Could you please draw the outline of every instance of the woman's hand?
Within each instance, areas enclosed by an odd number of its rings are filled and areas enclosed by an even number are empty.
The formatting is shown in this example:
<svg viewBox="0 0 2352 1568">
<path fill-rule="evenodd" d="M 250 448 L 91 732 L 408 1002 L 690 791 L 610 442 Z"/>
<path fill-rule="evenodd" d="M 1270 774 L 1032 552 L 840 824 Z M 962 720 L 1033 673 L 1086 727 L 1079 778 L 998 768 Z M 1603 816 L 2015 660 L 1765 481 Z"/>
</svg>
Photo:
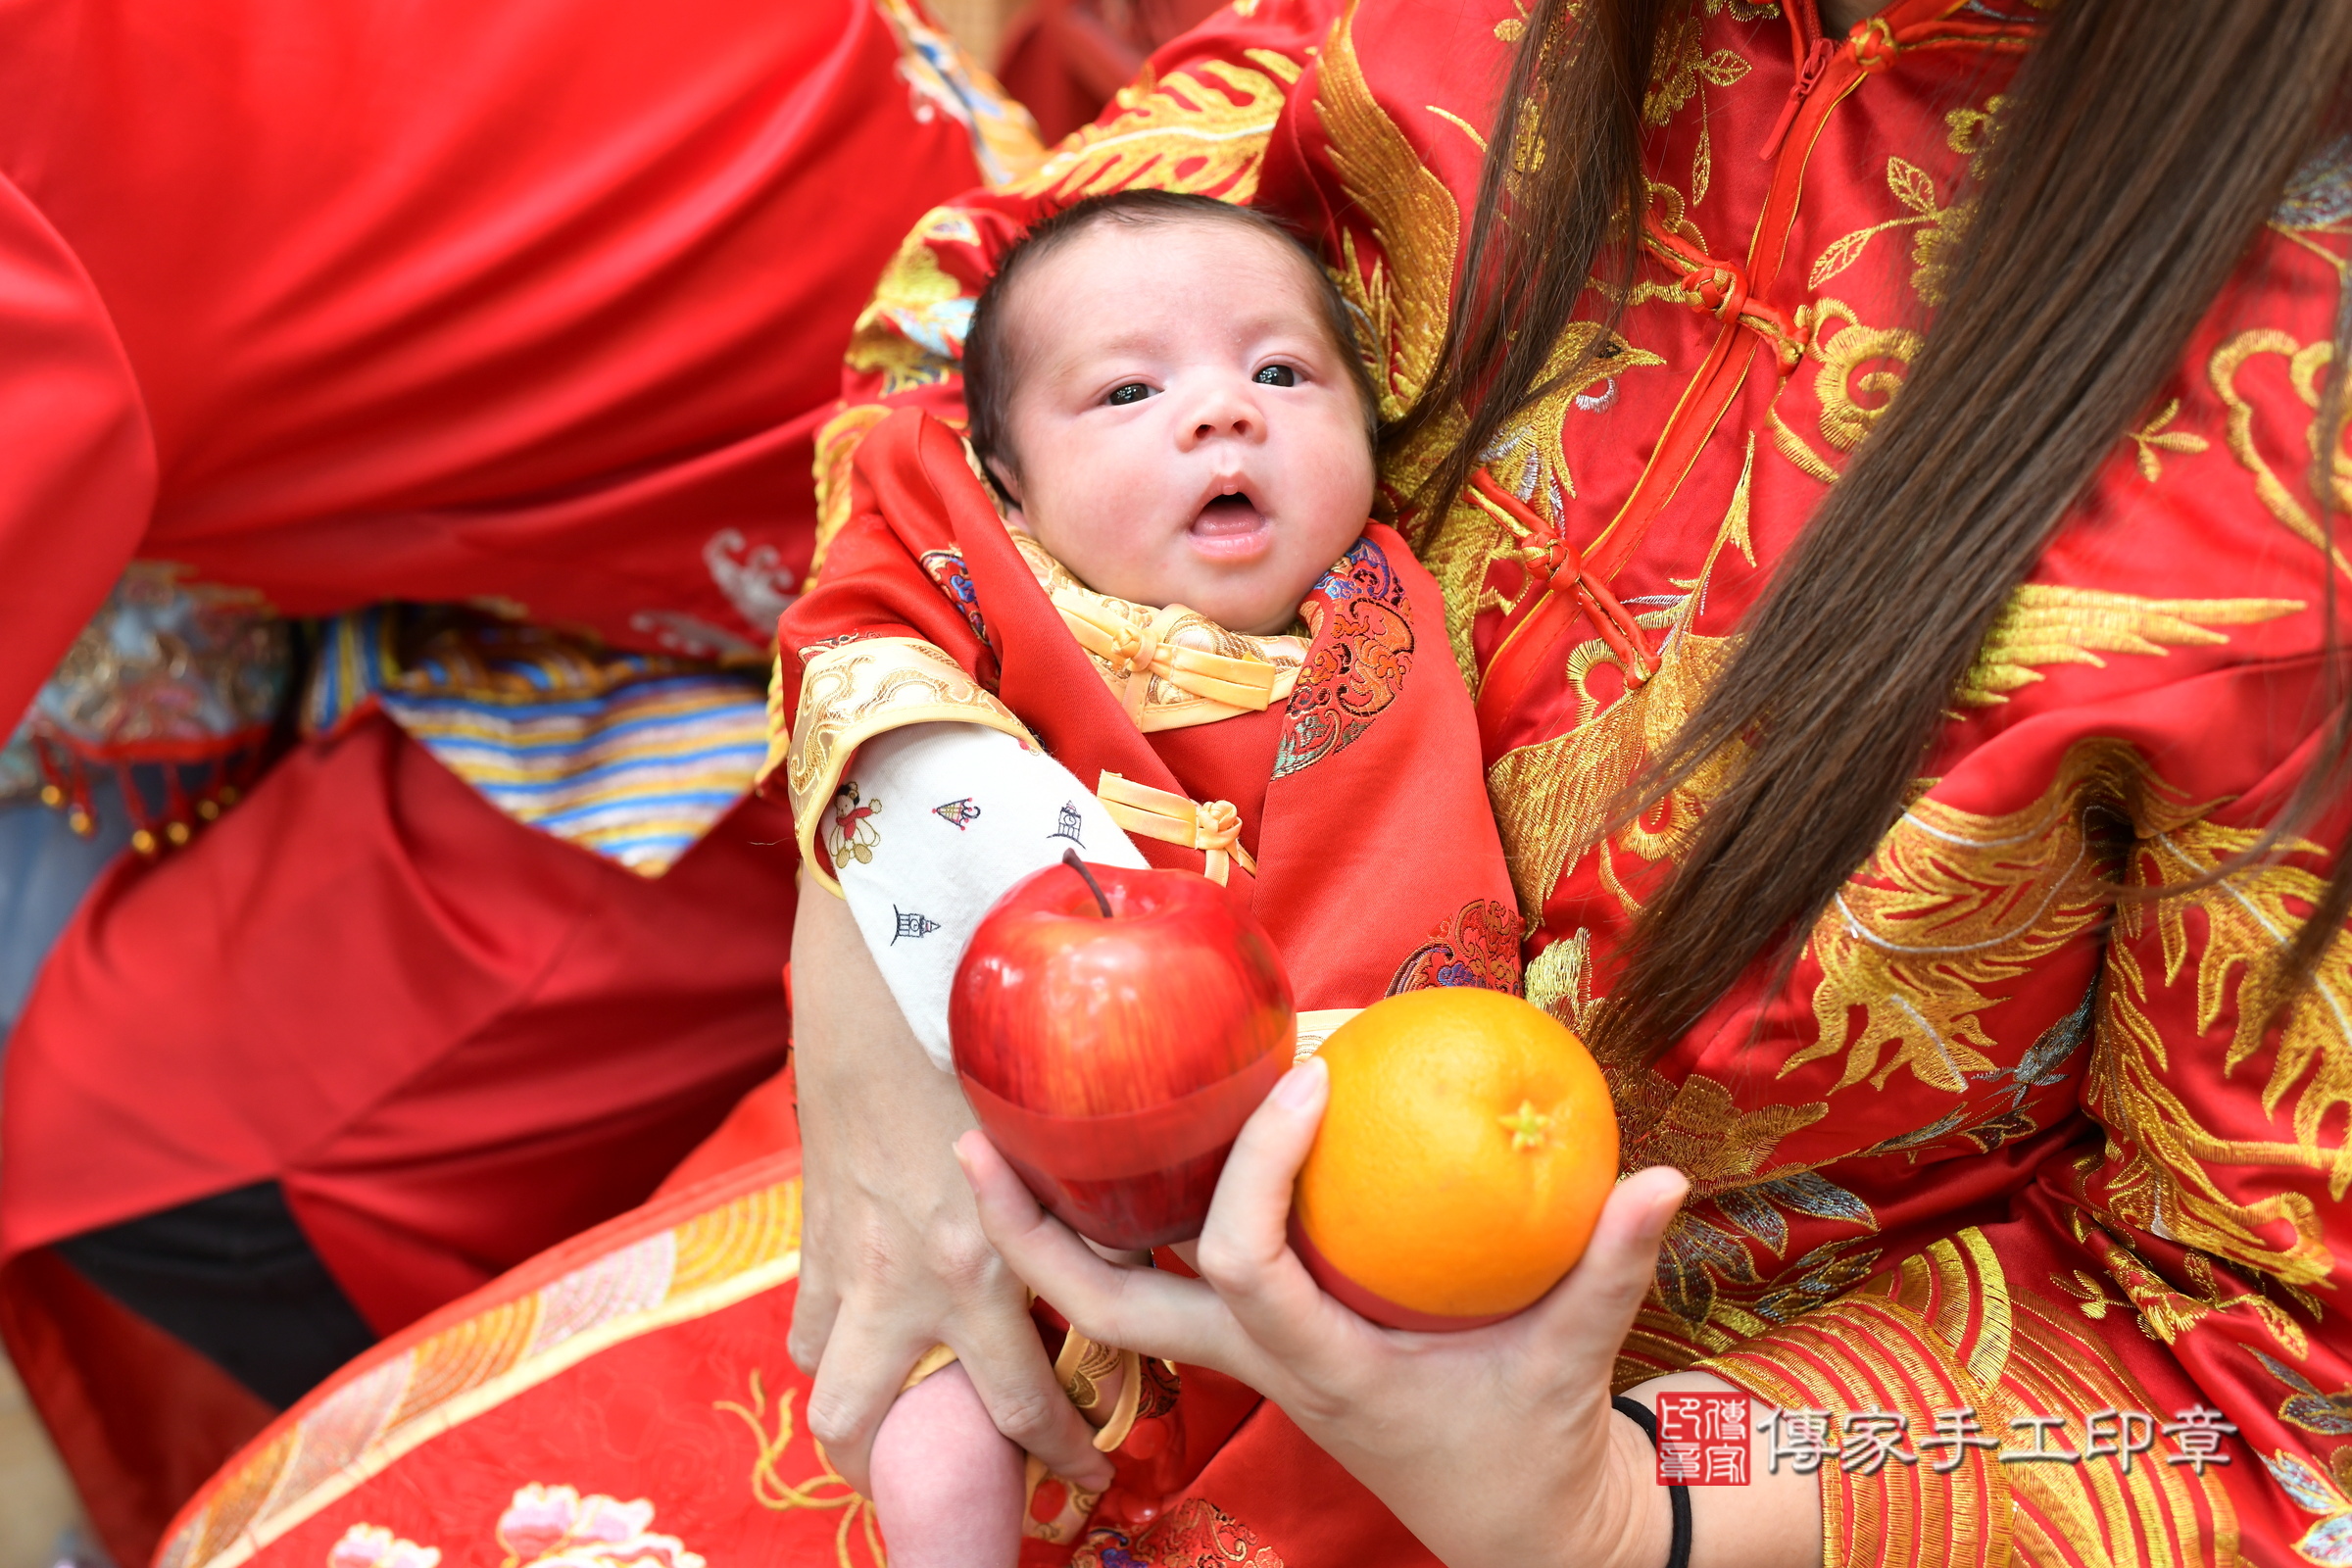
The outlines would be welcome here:
<svg viewBox="0 0 2352 1568">
<path fill-rule="evenodd" d="M 1092 1338 L 1229 1373 L 1260 1391 L 1389 1506 L 1422 1543 L 1454 1568 L 1573 1562 L 1591 1568 L 1657 1568 L 1667 1556 L 1671 1517 L 1647 1438 L 1608 1405 L 1613 1361 L 1652 1277 L 1659 1239 L 1687 1192 L 1686 1178 L 1666 1167 L 1643 1171 L 1616 1187 L 1581 1264 L 1536 1306 L 1498 1325 L 1458 1334 L 1385 1331 L 1356 1316 L 1316 1287 L 1285 1240 L 1293 1180 L 1312 1141 L 1328 1089 L 1323 1064 L 1313 1060 L 1288 1074 L 1245 1128 L 1225 1168 L 1197 1255 L 1201 1281 L 1105 1263 L 1042 1209 L 982 1135 L 967 1135 L 956 1145 L 990 1239 L 1017 1272 Z M 1761 1488 L 1773 1500 L 1753 1521 L 1765 1534 L 1724 1526 L 1693 1559 L 1756 1564 L 1818 1561 L 1819 1534 L 1803 1518 L 1811 1480 Z"/>
<path fill-rule="evenodd" d="M 874 1433 L 915 1361 L 937 1342 L 954 1348 L 1001 1431 L 1074 1483 L 1093 1490 L 1108 1483 L 1110 1465 L 1091 1445 L 1092 1432 L 1059 1388 L 1027 1309 L 1026 1292 L 982 1236 L 969 1190 L 950 1155 L 951 1143 L 974 1122 L 954 1079 L 932 1065 L 912 1039 L 842 901 L 804 879 L 792 950 L 798 986 L 795 1055 L 805 1177 L 803 1262 L 790 1345 L 793 1360 L 815 1379 L 807 1408 L 809 1429 L 851 1486 L 869 1494 L 868 1458 Z"/>
</svg>

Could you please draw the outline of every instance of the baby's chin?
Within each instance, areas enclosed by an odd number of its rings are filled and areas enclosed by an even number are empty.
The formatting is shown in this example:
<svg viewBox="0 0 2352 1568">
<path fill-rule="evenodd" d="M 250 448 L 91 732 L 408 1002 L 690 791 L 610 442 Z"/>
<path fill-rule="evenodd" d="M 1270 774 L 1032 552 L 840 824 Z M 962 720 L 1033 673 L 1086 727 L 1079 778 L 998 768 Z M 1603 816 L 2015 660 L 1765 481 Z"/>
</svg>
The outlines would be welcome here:
<svg viewBox="0 0 2352 1568">
<path fill-rule="evenodd" d="M 1312 581 L 1293 584 L 1288 573 L 1278 574 L 1268 571 L 1258 581 L 1218 583 L 1192 596 L 1178 596 L 1179 601 L 1229 630 L 1251 635 L 1278 635 L 1290 631 L 1298 620 L 1298 608 L 1312 586 Z"/>
</svg>

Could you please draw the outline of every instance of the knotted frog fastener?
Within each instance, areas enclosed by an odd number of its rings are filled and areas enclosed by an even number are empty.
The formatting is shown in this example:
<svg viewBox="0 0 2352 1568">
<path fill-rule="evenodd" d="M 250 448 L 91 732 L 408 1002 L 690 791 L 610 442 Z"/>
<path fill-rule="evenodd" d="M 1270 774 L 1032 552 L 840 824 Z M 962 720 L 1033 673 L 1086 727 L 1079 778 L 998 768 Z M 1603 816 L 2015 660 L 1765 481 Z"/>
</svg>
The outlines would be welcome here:
<svg viewBox="0 0 2352 1568">
<path fill-rule="evenodd" d="M 1205 858 L 1204 875 L 1221 886 L 1228 882 L 1230 862 L 1238 861 L 1245 870 L 1255 873 L 1255 861 L 1239 844 L 1242 821 L 1238 808 L 1225 800 L 1197 803 L 1184 796 L 1152 788 L 1107 770 L 1102 773 L 1096 794 L 1115 823 L 1126 831 L 1203 852 Z"/>
<path fill-rule="evenodd" d="M 1153 679 L 1161 680 L 1185 693 L 1238 711 L 1261 711 L 1289 692 L 1298 672 L 1295 666 L 1187 647 L 1176 636 L 1186 620 L 1198 621 L 1197 612 L 1181 605 L 1168 605 L 1140 625 L 1120 612 L 1118 603 L 1086 590 L 1064 587 L 1051 593 L 1051 601 L 1079 645 L 1109 663 L 1106 677 L 1131 719 L 1142 729 L 1160 727 L 1145 723 Z"/>
</svg>

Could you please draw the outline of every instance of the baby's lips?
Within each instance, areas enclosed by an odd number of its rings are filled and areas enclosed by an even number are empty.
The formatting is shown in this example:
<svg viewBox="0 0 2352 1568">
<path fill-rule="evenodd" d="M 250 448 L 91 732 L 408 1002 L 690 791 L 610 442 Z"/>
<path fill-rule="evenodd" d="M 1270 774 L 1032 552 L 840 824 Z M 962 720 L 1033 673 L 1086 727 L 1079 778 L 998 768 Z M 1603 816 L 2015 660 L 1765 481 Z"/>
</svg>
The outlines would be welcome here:
<svg viewBox="0 0 2352 1568">
<path fill-rule="evenodd" d="M 1266 527 L 1266 518 L 1247 495 L 1238 493 L 1213 499 L 1202 507 L 1190 527 L 1196 537 L 1244 534 Z"/>
<path fill-rule="evenodd" d="M 1259 558 L 1270 550 L 1272 542 L 1271 524 L 1253 506 L 1205 509 L 1187 531 L 1194 550 L 1212 560 L 1228 563 L 1246 562 Z"/>
</svg>

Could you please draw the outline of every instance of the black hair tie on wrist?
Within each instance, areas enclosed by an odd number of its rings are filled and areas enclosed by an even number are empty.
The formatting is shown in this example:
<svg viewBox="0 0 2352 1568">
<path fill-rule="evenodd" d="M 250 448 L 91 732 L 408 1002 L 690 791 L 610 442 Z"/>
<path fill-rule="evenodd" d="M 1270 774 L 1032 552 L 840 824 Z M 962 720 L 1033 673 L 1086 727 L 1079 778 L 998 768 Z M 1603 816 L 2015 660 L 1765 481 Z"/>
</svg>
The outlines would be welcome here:
<svg viewBox="0 0 2352 1568">
<path fill-rule="evenodd" d="M 1689 1568 L 1691 1548 L 1691 1508 L 1687 1487 L 1681 1483 L 1668 1483 L 1671 1519 L 1670 1550 L 1664 1568 Z M 1655 1417 L 1648 1408 L 1620 1395 L 1611 1398 L 1612 1407 L 1639 1426 L 1655 1448 L 1658 1439 Z"/>
</svg>

